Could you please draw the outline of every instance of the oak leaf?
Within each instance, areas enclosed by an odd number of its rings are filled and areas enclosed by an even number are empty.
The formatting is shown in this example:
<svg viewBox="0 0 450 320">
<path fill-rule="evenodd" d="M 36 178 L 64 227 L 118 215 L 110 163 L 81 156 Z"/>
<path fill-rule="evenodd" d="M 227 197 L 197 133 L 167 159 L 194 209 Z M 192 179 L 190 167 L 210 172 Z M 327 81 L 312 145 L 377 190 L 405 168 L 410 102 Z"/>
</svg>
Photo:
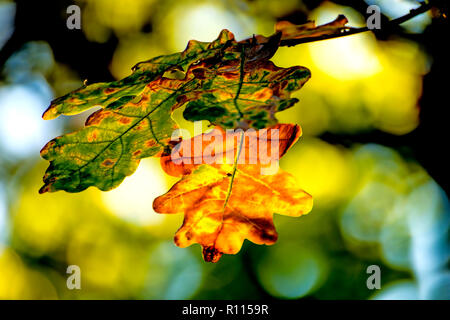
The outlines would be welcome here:
<svg viewBox="0 0 450 320">
<path fill-rule="evenodd" d="M 289 173 L 280 171 L 273 175 L 261 175 L 259 166 L 253 165 L 239 165 L 235 168 L 231 165 L 224 164 L 219 166 L 203 165 L 197 168 L 190 174 L 185 176 L 169 190 L 166 194 L 155 199 L 153 206 L 155 211 L 159 213 L 184 213 L 185 217 L 182 227 L 178 230 L 175 236 L 175 243 L 180 247 L 185 247 L 198 242 L 203 248 L 203 255 L 206 262 L 217 262 L 223 253 L 230 254 L 236 254 L 241 248 L 245 238 L 255 243 L 270 245 L 276 242 L 277 234 L 273 222 L 273 213 L 296 217 L 308 213 L 312 207 L 312 197 L 300 188 L 297 182 Z"/>
<path fill-rule="evenodd" d="M 210 43 L 190 41 L 185 51 L 177 54 L 158 57 L 136 65 L 132 75 L 122 80 L 108 84 L 95 84 L 87 86 L 54 101 L 43 115 L 44 119 L 52 119 L 61 114 L 69 115 L 81 112 L 97 105 L 104 107 L 90 116 L 82 130 L 53 139 L 41 150 L 41 157 L 50 161 L 40 193 L 61 190 L 79 192 L 90 186 L 95 186 L 102 190 L 109 190 L 120 184 L 124 178 L 135 171 L 141 158 L 157 156 L 167 148 L 170 136 L 176 125 L 171 116 L 172 111 L 188 102 L 183 116 L 188 120 L 207 120 L 224 128 L 245 127 L 261 128 L 277 123 L 273 114 L 291 106 L 298 100 L 290 97 L 290 93 L 299 89 L 310 77 L 309 71 L 302 67 L 278 68 L 268 60 L 275 51 L 280 39 L 279 34 L 268 38 L 264 44 L 245 42 L 236 42 L 232 33 L 223 29 L 218 39 Z M 172 77 L 169 73 L 174 70 L 186 70 L 184 78 Z"/>
<path fill-rule="evenodd" d="M 343 15 L 339 15 L 334 21 L 318 26 L 316 26 L 314 21 L 310 21 L 306 23 L 301 25 L 297 25 L 293 24 L 288 21 L 280 21 L 276 23 L 275 28 L 276 32 L 281 32 L 282 36 L 281 37 L 282 40 L 289 40 L 323 36 L 337 34 L 349 29 L 351 28 L 346 26 L 348 19 Z"/>
<path fill-rule="evenodd" d="M 182 227 L 175 234 L 175 243 L 182 248 L 198 242 L 203 248 L 204 261 L 217 262 L 223 254 L 236 254 L 240 250 L 244 240 L 247 239 L 257 244 L 274 244 L 278 238 L 273 222 L 273 213 L 296 217 L 308 213 L 312 207 L 312 197 L 300 188 L 291 174 L 282 171 L 269 175 L 261 173 L 262 167 L 261 163 L 253 164 L 239 164 L 239 158 L 242 154 L 246 161 L 250 159 L 244 151 L 254 149 L 261 139 L 271 140 L 270 128 L 254 133 L 257 139 L 245 141 L 241 132 L 240 146 L 233 145 L 237 151 L 233 153 L 236 157 L 234 163 L 212 164 L 204 164 L 205 159 L 197 162 L 174 164 L 177 159 L 169 156 L 162 157 L 161 161 L 166 172 L 175 176 L 183 175 L 182 179 L 178 182 L 165 194 L 155 199 L 153 205 L 155 211 L 159 213 L 184 213 L 185 217 Z M 269 149 L 279 148 L 278 153 L 282 156 L 300 136 L 300 128 L 295 125 L 277 125 L 271 129 L 279 129 L 281 134 Z M 193 137 L 190 146 L 199 137 Z M 222 151 L 228 151 L 225 146 Z M 234 136 L 235 132 L 227 135 Z M 187 152 L 194 158 L 194 154 Z M 186 155 L 180 154 L 185 159 Z M 203 145 L 203 151 L 207 148 Z"/>
</svg>

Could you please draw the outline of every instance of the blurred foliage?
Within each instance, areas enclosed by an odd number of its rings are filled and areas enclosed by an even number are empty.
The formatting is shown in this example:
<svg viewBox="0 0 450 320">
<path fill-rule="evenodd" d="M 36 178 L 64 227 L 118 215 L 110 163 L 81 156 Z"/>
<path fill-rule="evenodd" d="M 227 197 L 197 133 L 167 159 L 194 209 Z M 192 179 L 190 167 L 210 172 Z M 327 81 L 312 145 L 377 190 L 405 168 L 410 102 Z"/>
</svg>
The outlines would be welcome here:
<svg viewBox="0 0 450 320">
<path fill-rule="evenodd" d="M 275 225 L 280 235 L 276 246 L 261 247 L 245 242 L 240 255 L 223 257 L 219 264 L 203 264 L 196 246 L 181 250 L 172 243 L 172 236 L 182 219 L 179 215 L 156 215 L 151 205 L 154 198 L 175 181 L 160 171 L 154 160 L 144 160 L 136 173 L 115 190 L 105 193 L 90 189 L 78 195 L 61 193 L 37 195 L 45 162 L 39 158 L 39 149 L 53 136 L 80 128 L 88 115 L 82 114 L 74 119 L 62 118 L 44 124 L 40 116 L 51 100 L 81 86 L 87 71 L 93 78 L 106 74 L 101 66 L 78 60 L 87 55 L 110 66 L 106 73 L 118 79 L 130 74 L 130 68 L 138 61 L 182 50 L 189 39 L 212 41 L 223 27 L 233 32 L 239 40 L 255 34 L 271 35 L 275 20 L 287 19 L 297 24 L 312 18 L 323 24 L 343 12 L 354 26 L 364 24 L 364 9 L 335 4 L 329 1 L 232 1 L 122 1 L 78 0 L 82 10 L 82 31 L 72 31 L 85 47 L 65 47 L 66 57 L 48 34 L 28 39 L 11 52 L 1 70 L 0 99 L 0 299 L 79 299 L 102 298 L 165 299 L 315 298 L 320 299 L 353 298 L 391 298 L 449 299 L 448 243 L 449 205 L 446 193 L 429 174 L 436 168 L 426 167 L 414 157 L 416 141 L 399 145 L 391 141 L 416 133 L 421 124 L 423 78 L 438 59 L 425 51 L 420 36 L 432 27 L 430 16 L 424 13 L 395 35 L 379 39 L 370 33 L 281 49 L 272 60 L 279 66 L 305 65 L 311 70 L 312 78 L 299 95 L 300 103 L 278 115 L 280 122 L 299 122 L 305 135 L 282 160 L 281 167 L 296 176 L 301 188 L 310 191 L 316 200 L 312 213 L 298 220 L 277 215 Z M 8 48 L 8 40 L 22 26 L 14 23 L 14 15 L 20 16 L 20 1 L 4 1 L 0 2 L 0 47 Z M 390 18 L 403 14 L 416 4 L 408 1 L 366 1 L 380 4 Z M 381 265 L 381 290 L 376 292 L 366 289 L 367 265 Z M 66 269 L 71 263 L 81 266 L 82 290 L 68 290 Z M 60 11 L 48 20 L 57 22 L 59 41 L 64 44 L 66 8 L 71 3 L 62 1 Z M 60 7 L 46 2 L 39 5 L 50 13 Z M 381 133 L 386 140 L 376 139 Z"/>
</svg>

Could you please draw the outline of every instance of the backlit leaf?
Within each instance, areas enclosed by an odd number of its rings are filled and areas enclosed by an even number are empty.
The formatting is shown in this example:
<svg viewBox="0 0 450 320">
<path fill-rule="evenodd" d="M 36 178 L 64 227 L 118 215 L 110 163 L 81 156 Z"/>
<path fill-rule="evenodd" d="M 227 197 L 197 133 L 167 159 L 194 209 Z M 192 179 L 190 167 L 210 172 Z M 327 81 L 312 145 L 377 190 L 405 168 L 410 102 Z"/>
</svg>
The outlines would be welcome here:
<svg viewBox="0 0 450 320">
<path fill-rule="evenodd" d="M 273 175 L 261 175 L 259 165 L 237 165 L 235 172 L 233 165 L 224 164 L 219 166 L 203 165 L 194 170 L 192 174 L 186 175 L 177 183 L 166 194 L 155 199 L 153 206 L 155 211 L 161 213 L 184 213 L 185 217 L 182 227 L 178 230 L 175 236 L 175 243 L 182 248 L 198 242 L 203 248 L 204 261 L 217 262 L 223 253 L 228 254 L 235 254 L 240 251 L 243 241 L 247 239 L 257 244 L 271 245 L 277 241 L 277 234 L 273 222 L 273 213 L 296 217 L 308 213 L 312 207 L 312 197 L 300 188 L 297 181 L 288 173 L 281 171 Z"/>
<path fill-rule="evenodd" d="M 274 244 L 278 237 L 273 222 L 273 213 L 296 217 L 309 212 L 312 207 L 312 197 L 300 188 L 294 178 L 289 174 L 280 170 L 271 174 L 263 174 L 263 161 L 265 156 L 272 160 L 272 152 L 260 154 L 251 152 L 260 147 L 262 143 L 269 143 L 267 150 L 276 150 L 280 157 L 294 144 L 301 134 L 299 126 L 287 124 L 281 124 L 267 130 L 263 129 L 247 135 L 247 140 L 242 132 L 226 132 L 219 130 L 214 135 L 231 139 L 232 144 L 220 143 L 217 154 L 224 164 L 207 164 L 209 159 L 195 154 L 195 144 L 200 145 L 203 155 L 208 147 L 218 142 L 211 139 L 212 133 L 208 133 L 192 138 L 189 143 L 183 141 L 176 146 L 184 146 L 177 153 L 178 157 L 168 155 L 161 158 L 162 166 L 167 173 L 175 176 L 184 175 L 166 194 L 155 199 L 153 206 L 155 211 L 161 213 L 184 213 L 185 217 L 182 227 L 176 232 L 175 243 L 182 248 L 198 242 L 203 248 L 204 261 L 217 262 L 223 253 L 236 255 L 246 238 L 257 244 Z M 235 159 L 230 163 L 225 158 L 230 149 Z M 256 164 L 249 164 L 253 155 Z M 187 163 L 174 164 L 181 159 Z M 276 137 L 272 130 L 279 130 Z M 240 165 L 240 156 L 244 160 Z M 240 135 L 240 139 L 233 138 Z"/>
<path fill-rule="evenodd" d="M 322 25 L 316 27 L 314 21 L 307 22 L 306 24 L 298 25 L 293 24 L 287 21 L 281 21 L 277 22 L 275 26 L 275 30 L 282 33 L 282 40 L 302 39 L 303 38 L 316 37 L 328 35 L 338 34 L 345 30 L 351 29 L 348 27 L 344 26 L 348 23 L 348 19 L 343 15 L 339 15 L 335 20 L 329 23 Z"/>
</svg>

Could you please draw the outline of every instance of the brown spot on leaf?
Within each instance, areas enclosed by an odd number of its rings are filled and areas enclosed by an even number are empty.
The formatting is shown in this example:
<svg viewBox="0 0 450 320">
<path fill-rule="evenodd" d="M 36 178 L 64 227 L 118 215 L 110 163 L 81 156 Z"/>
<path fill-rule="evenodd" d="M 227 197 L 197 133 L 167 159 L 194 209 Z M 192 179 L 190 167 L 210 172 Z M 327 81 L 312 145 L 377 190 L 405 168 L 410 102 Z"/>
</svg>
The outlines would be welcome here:
<svg viewBox="0 0 450 320">
<path fill-rule="evenodd" d="M 90 133 L 89 133 L 87 138 L 88 142 L 92 142 L 96 140 L 97 140 L 98 136 L 98 130 L 94 130 Z"/>
<path fill-rule="evenodd" d="M 125 117 L 121 117 L 123 118 L 120 118 L 119 122 L 123 124 L 129 124 L 131 122 L 130 118 Z"/>
<path fill-rule="evenodd" d="M 154 140 L 148 140 L 145 142 L 145 146 L 149 148 L 150 148 L 156 145 L 156 141 Z"/>
<path fill-rule="evenodd" d="M 224 75 L 222 76 L 228 80 L 235 80 L 239 79 L 239 74 L 238 74 L 234 72 L 225 72 L 221 75 Z"/>
<path fill-rule="evenodd" d="M 141 121 L 135 128 L 135 130 L 139 131 L 141 130 L 146 126 L 144 122 Z"/>
<path fill-rule="evenodd" d="M 84 103 L 85 101 L 80 99 L 76 97 L 72 97 L 68 99 L 68 102 L 71 104 L 78 105 Z"/>
<path fill-rule="evenodd" d="M 115 160 L 111 159 L 107 159 L 102 162 L 102 166 L 111 167 L 115 164 Z"/>
<path fill-rule="evenodd" d="M 103 110 L 99 110 L 90 115 L 86 121 L 86 126 L 93 125 L 98 125 L 100 124 L 102 120 L 110 116 L 112 112 L 101 109 Z"/>
<path fill-rule="evenodd" d="M 111 94 L 116 92 L 120 89 L 116 88 L 106 88 L 104 91 L 105 94 Z"/>
<path fill-rule="evenodd" d="M 254 94 L 254 98 L 258 100 L 265 101 L 271 98 L 273 94 L 272 90 L 269 88 L 265 88 L 261 90 L 260 90 L 255 93 Z"/>
</svg>

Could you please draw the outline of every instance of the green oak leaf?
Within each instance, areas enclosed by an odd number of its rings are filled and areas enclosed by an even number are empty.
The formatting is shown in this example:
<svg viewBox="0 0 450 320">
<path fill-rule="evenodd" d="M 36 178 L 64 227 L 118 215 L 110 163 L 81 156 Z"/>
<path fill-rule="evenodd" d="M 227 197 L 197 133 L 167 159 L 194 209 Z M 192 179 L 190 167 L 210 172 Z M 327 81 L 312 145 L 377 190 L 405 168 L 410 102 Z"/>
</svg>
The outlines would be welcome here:
<svg viewBox="0 0 450 320">
<path fill-rule="evenodd" d="M 82 129 L 53 139 L 41 150 L 41 156 L 51 162 L 44 176 L 44 186 L 40 189 L 41 193 L 62 190 L 78 192 L 94 185 L 102 190 L 109 190 L 119 185 L 125 177 L 133 173 L 142 158 L 160 155 L 170 147 L 169 141 L 172 133 L 177 127 L 171 116 L 175 109 L 186 105 L 183 115 L 188 120 L 207 120 L 224 128 L 263 128 L 276 124 L 275 113 L 292 106 L 298 100 L 289 96 L 292 92 L 300 89 L 310 76 L 309 70 L 303 67 L 278 68 L 269 59 L 277 50 L 281 37 L 280 32 L 268 38 L 260 36 L 237 42 L 231 32 L 223 30 L 215 41 L 209 43 L 190 40 L 184 52 L 154 58 L 137 64 L 130 76 L 119 81 L 87 85 L 53 101 L 43 115 L 43 119 L 52 119 L 62 114 L 73 115 L 97 106 L 103 107 L 91 115 Z"/>
</svg>

